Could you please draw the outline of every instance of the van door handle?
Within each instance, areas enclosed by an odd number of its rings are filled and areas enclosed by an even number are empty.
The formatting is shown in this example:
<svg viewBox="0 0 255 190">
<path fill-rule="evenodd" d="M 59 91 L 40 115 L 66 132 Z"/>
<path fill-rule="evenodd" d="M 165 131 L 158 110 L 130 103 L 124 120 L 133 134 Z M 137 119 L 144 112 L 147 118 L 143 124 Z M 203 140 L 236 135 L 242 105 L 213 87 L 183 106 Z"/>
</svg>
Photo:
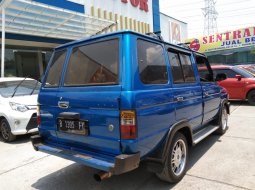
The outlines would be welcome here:
<svg viewBox="0 0 255 190">
<path fill-rule="evenodd" d="M 69 102 L 65 101 L 58 101 L 58 107 L 60 108 L 64 108 L 65 109 L 69 108 Z"/>
<path fill-rule="evenodd" d="M 185 99 L 182 97 L 178 97 L 176 98 L 178 102 L 181 102 Z"/>
</svg>

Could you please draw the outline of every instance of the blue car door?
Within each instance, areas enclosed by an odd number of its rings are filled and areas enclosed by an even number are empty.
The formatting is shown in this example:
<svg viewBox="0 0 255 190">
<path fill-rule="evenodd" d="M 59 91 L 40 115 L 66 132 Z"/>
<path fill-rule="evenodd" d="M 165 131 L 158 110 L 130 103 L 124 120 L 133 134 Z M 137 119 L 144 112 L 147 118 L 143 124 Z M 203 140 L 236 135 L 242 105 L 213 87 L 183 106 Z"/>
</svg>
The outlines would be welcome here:
<svg viewBox="0 0 255 190">
<path fill-rule="evenodd" d="M 192 62 L 192 56 L 190 52 L 186 51 L 168 48 L 168 53 L 170 66 L 172 71 L 173 91 L 174 98 L 175 102 L 176 114 L 176 121 L 187 120 L 191 125 L 193 131 L 194 131 L 201 126 L 203 114 L 202 99 L 202 90 L 198 80 L 195 76 L 194 69 L 194 65 Z"/>
<path fill-rule="evenodd" d="M 221 100 L 221 87 L 217 85 L 217 84 L 214 80 L 214 76 L 211 68 L 208 61 L 204 56 L 197 54 L 195 56 L 198 68 L 198 70 L 200 77 L 201 84 L 203 92 L 204 112 L 203 124 L 205 124 L 212 120 L 217 114 L 218 112 Z"/>
</svg>

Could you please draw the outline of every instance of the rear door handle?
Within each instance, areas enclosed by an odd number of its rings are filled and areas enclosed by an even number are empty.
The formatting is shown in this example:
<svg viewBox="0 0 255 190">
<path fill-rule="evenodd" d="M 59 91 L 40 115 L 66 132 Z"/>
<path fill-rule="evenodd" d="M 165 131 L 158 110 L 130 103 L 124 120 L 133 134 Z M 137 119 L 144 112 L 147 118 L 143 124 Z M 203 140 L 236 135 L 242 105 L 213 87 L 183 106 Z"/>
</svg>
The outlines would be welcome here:
<svg viewBox="0 0 255 190">
<path fill-rule="evenodd" d="M 182 97 L 178 97 L 176 98 L 178 102 L 181 102 L 185 99 Z"/>
<path fill-rule="evenodd" d="M 59 101 L 58 104 L 59 109 L 60 108 L 64 108 L 65 109 L 69 108 L 69 102 L 65 101 Z"/>
</svg>

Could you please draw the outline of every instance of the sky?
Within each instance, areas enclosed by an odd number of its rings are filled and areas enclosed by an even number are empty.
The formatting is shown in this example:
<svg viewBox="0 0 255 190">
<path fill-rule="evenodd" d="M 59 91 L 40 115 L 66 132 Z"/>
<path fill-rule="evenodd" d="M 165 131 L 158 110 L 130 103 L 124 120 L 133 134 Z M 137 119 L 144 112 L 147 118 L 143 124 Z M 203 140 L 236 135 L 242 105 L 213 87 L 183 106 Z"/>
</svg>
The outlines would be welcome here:
<svg viewBox="0 0 255 190">
<path fill-rule="evenodd" d="M 217 28 L 219 33 L 229 31 L 246 27 L 255 26 L 255 0 L 215 0 L 216 2 L 215 7 L 218 14 L 217 19 Z M 202 9 L 206 6 L 204 0 L 159 0 L 160 6 L 160 11 L 170 16 L 182 21 L 186 22 L 188 25 L 188 38 L 191 38 L 203 36 L 204 32 L 204 17 Z"/>
</svg>

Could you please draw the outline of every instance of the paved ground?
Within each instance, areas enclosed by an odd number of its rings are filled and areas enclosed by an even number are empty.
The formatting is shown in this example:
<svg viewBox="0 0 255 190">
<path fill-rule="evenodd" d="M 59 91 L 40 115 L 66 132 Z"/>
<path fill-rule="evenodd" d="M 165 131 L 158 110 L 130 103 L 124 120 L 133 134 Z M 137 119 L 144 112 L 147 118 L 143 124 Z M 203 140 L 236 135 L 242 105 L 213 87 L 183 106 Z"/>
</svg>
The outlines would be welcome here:
<svg viewBox="0 0 255 190">
<path fill-rule="evenodd" d="M 28 136 L 19 138 L 17 141 L 11 144 L 6 144 L 0 141 L 0 190 L 7 190 L 36 189 L 45 190 L 56 189 L 67 190 L 71 189 L 110 190 L 124 190 L 128 189 L 137 190 L 148 189 L 167 190 L 172 189 L 176 190 L 191 189 L 226 189 L 230 190 L 235 189 L 251 189 L 255 190 L 255 108 L 244 103 L 234 102 L 231 109 L 232 114 L 229 123 L 230 128 L 225 135 L 221 137 L 212 135 L 191 150 L 191 159 L 188 172 L 182 181 L 175 185 L 172 185 L 159 181 L 155 175 L 146 171 L 143 164 L 136 170 L 119 176 L 115 176 L 100 183 L 94 181 L 93 176 L 96 170 L 81 165 L 76 163 L 42 153 L 33 151 Z"/>
</svg>

